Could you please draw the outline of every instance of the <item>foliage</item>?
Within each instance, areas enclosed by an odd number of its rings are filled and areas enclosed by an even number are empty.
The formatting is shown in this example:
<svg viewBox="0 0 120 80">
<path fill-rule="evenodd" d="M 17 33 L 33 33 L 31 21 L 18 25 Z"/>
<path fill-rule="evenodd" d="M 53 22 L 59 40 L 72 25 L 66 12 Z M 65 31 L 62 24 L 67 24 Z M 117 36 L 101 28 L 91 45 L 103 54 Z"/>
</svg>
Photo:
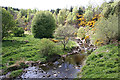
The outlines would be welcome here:
<svg viewBox="0 0 120 80">
<path fill-rule="evenodd" d="M 73 23 L 72 22 L 72 19 L 73 17 L 71 12 L 70 12 L 67 17 L 66 19 L 69 24 Z"/>
<path fill-rule="evenodd" d="M 19 69 L 21 70 L 16 70 L 11 72 L 9 76 L 11 77 L 9 78 L 15 78 L 21 75 L 23 71 L 23 69 Z"/>
<path fill-rule="evenodd" d="M 58 22 L 56 13 L 54 11 L 53 16 L 54 17 L 56 26 L 57 26 Z"/>
<path fill-rule="evenodd" d="M 105 18 L 108 18 L 109 14 L 111 13 L 112 9 L 111 5 L 109 5 L 103 9 L 102 13 Z"/>
<path fill-rule="evenodd" d="M 3 8 L 2 9 L 2 39 L 9 36 L 11 31 L 14 29 L 12 28 L 16 26 L 16 25 L 12 15 L 7 11 Z"/>
<path fill-rule="evenodd" d="M 62 55 L 60 54 L 65 54 L 64 52 L 60 52 L 61 50 L 59 49 L 63 49 L 61 45 L 60 46 L 53 42 L 45 39 L 41 40 L 43 41 L 39 40 L 41 39 L 37 39 L 35 38 L 31 35 L 27 35 L 24 37 L 16 37 L 8 38 L 8 39 L 3 41 L 2 44 L 2 62 L 1 62 L 3 66 L 0 66 L 0 70 L 1 68 L 4 69 L 6 68 L 6 64 L 12 65 L 13 64 L 17 61 L 20 61 L 21 58 L 24 58 L 26 62 L 27 61 L 36 61 L 40 60 L 41 61 L 45 61 L 43 62 L 47 61 L 48 57 L 47 56 L 43 56 L 44 53 L 42 54 L 41 55 L 40 50 L 43 50 L 44 47 L 44 49 L 48 48 L 47 46 L 51 46 L 50 48 L 51 48 L 51 50 L 47 50 L 51 53 L 48 55 L 51 55 L 56 52 L 57 54 Z M 72 46 L 68 44 L 68 49 L 69 47 L 70 46 Z M 45 46 L 42 42 L 42 41 L 45 43 Z M 47 42 L 46 44 L 45 42 L 46 41 Z M 51 43 L 48 43 L 49 41 Z M 45 40 L 44 42 L 43 40 L 44 40 Z M 52 44 L 53 46 L 52 48 Z M 11 62 L 12 61 L 14 62 Z"/>
<path fill-rule="evenodd" d="M 73 18 L 72 19 L 72 23 L 75 23 L 76 25 L 77 20 L 77 16 L 76 15 L 78 12 L 77 7 L 74 7 L 73 10 L 72 14 Z"/>
<path fill-rule="evenodd" d="M 69 38 L 75 36 L 74 33 L 78 30 L 72 26 L 68 24 L 64 26 L 60 25 L 55 31 L 54 36 L 57 38 L 62 38 L 64 40 L 61 41 L 64 46 L 64 50 L 65 48 L 65 47 L 67 44 L 69 40 Z"/>
<path fill-rule="evenodd" d="M 48 11 L 39 11 L 41 12 L 37 12 L 32 21 L 32 32 L 35 38 L 47 38 L 52 37 L 53 31 L 54 33 L 55 25 L 55 20 L 52 14 L 53 13 L 51 13 Z"/>
<path fill-rule="evenodd" d="M 93 16 L 93 11 L 92 10 L 89 10 L 85 11 L 85 12 L 84 16 L 87 21 L 92 20 Z"/>
<path fill-rule="evenodd" d="M 14 30 L 14 36 L 16 37 L 20 37 L 24 36 L 24 31 L 23 27 L 15 27 Z"/>
<path fill-rule="evenodd" d="M 73 7 L 71 6 L 70 8 L 70 12 L 72 12 L 73 11 Z"/>
<path fill-rule="evenodd" d="M 115 2 L 107 4 L 105 8 L 103 8 L 102 14 L 105 18 L 109 18 L 110 15 L 117 15 L 117 17 L 120 13 L 119 11 L 120 7 L 119 9 L 120 1 L 115 1 Z"/>
<path fill-rule="evenodd" d="M 17 26 L 21 27 L 25 26 L 25 20 L 26 20 L 25 16 L 22 16 L 21 12 L 18 12 L 16 21 L 17 25 Z"/>
<path fill-rule="evenodd" d="M 77 37 L 81 37 L 79 38 L 84 39 L 85 37 L 86 32 L 84 28 L 82 27 L 81 26 L 78 30 Z"/>
<path fill-rule="evenodd" d="M 57 17 L 58 21 L 59 24 L 64 24 L 65 22 L 65 20 L 67 16 L 66 12 L 67 13 L 68 12 L 64 9 L 63 9 L 59 11 L 58 18 Z"/>
<path fill-rule="evenodd" d="M 78 11 L 79 15 L 82 15 L 83 13 L 83 11 L 81 7 L 80 6 Z"/>
<path fill-rule="evenodd" d="M 20 9 L 21 16 L 27 16 L 27 11 L 24 9 Z"/>
<path fill-rule="evenodd" d="M 93 52 L 88 56 L 85 64 L 82 68 L 82 73 L 81 71 L 82 78 L 118 78 L 119 71 L 118 70 L 119 57 L 117 56 L 119 55 L 118 52 L 118 47 L 112 44 L 113 45 L 108 45 L 101 47 Z"/>
<path fill-rule="evenodd" d="M 43 38 L 42 40 L 41 38 L 41 42 L 39 46 L 39 50 L 41 55 L 49 57 L 49 56 L 61 53 L 61 49 L 60 46 L 55 44 L 55 43 L 48 39 Z"/>
<path fill-rule="evenodd" d="M 57 8 L 55 11 L 56 15 L 58 14 L 61 9 Z"/>
<path fill-rule="evenodd" d="M 119 32 L 118 29 L 118 16 L 117 18 L 114 14 L 114 16 L 110 16 L 108 19 L 102 18 L 98 21 L 95 23 L 95 28 L 92 28 L 97 30 L 94 31 L 90 31 L 91 38 L 91 42 L 94 43 L 96 42 L 94 41 L 100 40 L 101 42 L 101 40 L 105 43 L 109 43 L 111 39 L 118 39 L 119 41 L 120 37 L 118 33 Z"/>
</svg>

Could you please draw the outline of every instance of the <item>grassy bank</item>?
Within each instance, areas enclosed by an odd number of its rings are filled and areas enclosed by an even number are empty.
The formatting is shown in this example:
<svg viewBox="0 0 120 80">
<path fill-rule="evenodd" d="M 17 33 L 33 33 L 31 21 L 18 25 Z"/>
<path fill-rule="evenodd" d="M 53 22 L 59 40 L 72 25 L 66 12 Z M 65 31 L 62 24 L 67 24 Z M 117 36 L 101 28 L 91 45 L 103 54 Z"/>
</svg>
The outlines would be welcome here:
<svg viewBox="0 0 120 80">
<path fill-rule="evenodd" d="M 47 60 L 48 56 L 44 56 L 41 54 L 40 53 L 40 47 L 46 47 L 42 45 L 41 44 L 41 39 L 34 38 L 32 35 L 28 35 L 25 37 L 15 37 L 9 38 L 3 41 L 2 44 L 2 63 L 0 69 L 7 70 L 8 67 L 16 64 L 17 65 L 22 62 L 25 61 L 39 61 L 44 62 L 48 60 L 48 58 Z M 67 54 L 67 50 L 68 52 L 75 44 L 75 42 L 71 41 L 70 41 L 66 47 L 68 49 L 64 51 L 63 48 L 63 46 L 59 43 L 54 43 L 59 46 L 59 48 L 63 51 L 61 52 L 56 53 L 59 55 Z M 6 74 L 9 71 L 5 71 Z M 20 69 L 22 68 L 17 68 Z"/>
<path fill-rule="evenodd" d="M 99 48 L 93 52 L 87 57 L 85 65 L 82 67 L 82 72 L 78 74 L 80 75 L 78 76 L 82 76 L 82 78 L 118 78 L 118 76 L 120 72 L 118 66 L 120 64 L 118 64 L 120 60 L 118 56 L 119 56 L 118 52 L 120 45 L 119 46 L 119 47 L 113 44 L 109 44 L 111 45 L 107 45 Z"/>
</svg>

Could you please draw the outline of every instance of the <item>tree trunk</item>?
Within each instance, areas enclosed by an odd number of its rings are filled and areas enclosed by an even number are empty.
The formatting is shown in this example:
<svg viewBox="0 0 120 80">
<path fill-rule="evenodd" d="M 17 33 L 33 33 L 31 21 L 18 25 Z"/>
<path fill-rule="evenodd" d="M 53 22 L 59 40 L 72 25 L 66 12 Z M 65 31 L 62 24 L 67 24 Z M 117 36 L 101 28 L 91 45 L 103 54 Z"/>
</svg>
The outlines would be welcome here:
<svg viewBox="0 0 120 80">
<path fill-rule="evenodd" d="M 67 45 L 64 45 L 64 51 L 66 46 Z"/>
</svg>

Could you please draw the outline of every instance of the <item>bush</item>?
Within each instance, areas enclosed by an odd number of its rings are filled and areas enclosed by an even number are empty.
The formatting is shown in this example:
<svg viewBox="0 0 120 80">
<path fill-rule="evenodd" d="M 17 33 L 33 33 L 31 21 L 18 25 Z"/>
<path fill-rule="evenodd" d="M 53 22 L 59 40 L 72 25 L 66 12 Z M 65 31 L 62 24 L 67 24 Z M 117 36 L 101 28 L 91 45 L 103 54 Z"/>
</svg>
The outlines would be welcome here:
<svg viewBox="0 0 120 80">
<path fill-rule="evenodd" d="M 41 38 L 41 42 L 39 48 L 40 46 L 39 50 L 41 55 L 42 54 L 44 56 L 49 57 L 49 56 L 61 53 L 61 47 L 59 45 L 55 45 L 57 44 L 48 39 L 43 38 L 42 40 Z"/>
<path fill-rule="evenodd" d="M 81 39 L 85 38 L 85 34 L 86 32 L 84 28 L 82 27 L 81 26 L 78 30 L 77 37 L 80 37 Z"/>
<path fill-rule="evenodd" d="M 14 30 L 14 36 L 16 37 L 20 37 L 24 36 L 24 31 L 23 27 L 15 27 Z"/>
<path fill-rule="evenodd" d="M 12 15 L 7 11 L 3 8 L 2 9 L 2 39 L 9 36 L 10 34 L 11 31 L 12 33 L 13 27 L 15 27 L 15 22 Z"/>
<path fill-rule="evenodd" d="M 105 42 L 103 43 L 108 43 L 113 39 L 118 39 L 119 41 L 120 37 L 118 33 L 119 32 L 118 27 L 118 17 L 114 15 L 113 16 L 111 15 L 108 19 L 102 18 L 98 21 L 95 23 L 95 28 L 92 29 L 96 30 L 94 32 L 90 31 L 94 34 L 89 35 L 91 36 L 90 40 L 91 38 L 92 43 L 94 43 L 98 40 Z"/>
<path fill-rule="evenodd" d="M 41 11 L 37 13 L 36 14 L 33 19 L 32 22 L 32 32 L 35 38 L 48 38 L 52 37 L 53 31 L 54 33 L 55 25 L 55 20 L 52 14 L 53 13 L 51 13 L 48 11 Z"/>
</svg>

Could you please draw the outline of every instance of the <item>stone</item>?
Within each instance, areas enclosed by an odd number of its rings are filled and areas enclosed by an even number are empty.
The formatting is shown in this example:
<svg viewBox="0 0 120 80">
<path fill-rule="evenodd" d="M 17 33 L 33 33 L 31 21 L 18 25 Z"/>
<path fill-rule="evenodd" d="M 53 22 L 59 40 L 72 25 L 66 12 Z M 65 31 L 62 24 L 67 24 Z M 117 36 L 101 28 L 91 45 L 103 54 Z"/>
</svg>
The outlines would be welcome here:
<svg viewBox="0 0 120 80">
<path fill-rule="evenodd" d="M 59 68 L 63 66 L 59 65 Z"/>
<path fill-rule="evenodd" d="M 42 64 L 42 66 L 46 66 L 46 64 Z"/>
<path fill-rule="evenodd" d="M 56 73 L 52 74 L 56 77 L 57 77 L 57 74 Z"/>
<path fill-rule="evenodd" d="M 43 77 L 45 77 L 44 75 Z"/>
<path fill-rule="evenodd" d="M 56 68 L 57 67 L 52 68 L 55 70 Z"/>
<path fill-rule="evenodd" d="M 50 77 L 52 75 L 47 75 L 47 77 Z"/>
<path fill-rule="evenodd" d="M 59 71 L 58 74 L 60 73 Z"/>
</svg>

